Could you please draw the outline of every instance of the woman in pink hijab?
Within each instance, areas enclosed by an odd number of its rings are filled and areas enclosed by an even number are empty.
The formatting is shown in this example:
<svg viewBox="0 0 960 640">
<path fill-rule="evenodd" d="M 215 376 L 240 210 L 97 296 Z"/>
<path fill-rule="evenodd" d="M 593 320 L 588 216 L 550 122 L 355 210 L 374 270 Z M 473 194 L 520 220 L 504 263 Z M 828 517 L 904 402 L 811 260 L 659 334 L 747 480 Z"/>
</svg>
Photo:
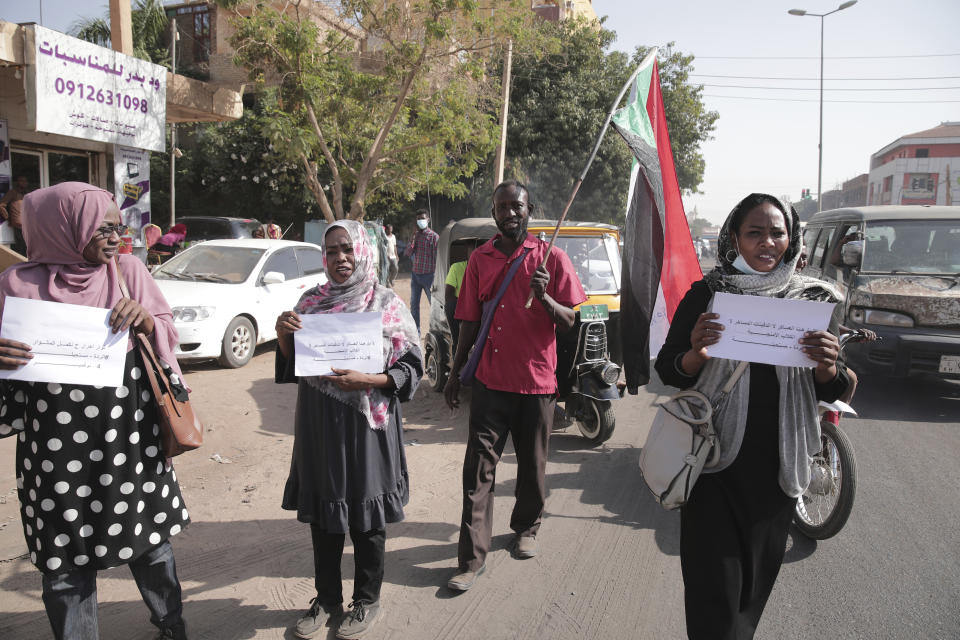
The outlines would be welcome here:
<svg viewBox="0 0 960 640">
<path fill-rule="evenodd" d="M 122 386 L 113 387 L 0 380 L 0 437 L 17 435 L 16 471 L 22 523 L 31 560 L 42 573 L 43 600 L 56 639 L 98 639 L 96 580 L 98 570 L 128 563 L 162 638 L 186 639 L 179 580 L 169 539 L 190 522 L 172 466 L 162 453 L 154 401 L 140 355 L 129 341 Z M 112 309 L 109 320 L 115 333 L 127 327 L 148 335 L 160 359 L 169 365 L 171 381 L 184 387 L 173 350 L 178 340 L 169 307 L 143 264 L 131 255 L 117 255 L 124 230 L 118 208 L 107 191 L 75 181 L 35 191 L 24 198 L 24 229 L 28 261 L 0 273 L 0 313 L 8 296 Z M 28 344 L 0 337 L 0 369 L 17 369 L 33 358 Z M 117 269 L 128 286 L 131 298 L 122 297 Z"/>
</svg>

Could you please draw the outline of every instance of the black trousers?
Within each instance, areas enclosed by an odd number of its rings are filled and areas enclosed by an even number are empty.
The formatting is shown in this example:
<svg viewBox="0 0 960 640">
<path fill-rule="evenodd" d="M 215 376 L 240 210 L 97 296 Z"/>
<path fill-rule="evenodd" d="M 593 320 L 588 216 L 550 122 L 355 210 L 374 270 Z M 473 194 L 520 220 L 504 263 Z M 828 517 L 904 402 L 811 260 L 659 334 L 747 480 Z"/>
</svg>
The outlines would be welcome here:
<svg viewBox="0 0 960 640">
<path fill-rule="evenodd" d="M 378 602 L 383 579 L 385 556 L 385 529 L 375 529 L 365 532 L 350 529 L 350 536 L 354 546 L 354 560 L 355 570 L 353 600 L 369 604 Z M 318 600 L 325 605 L 336 605 L 343 602 L 342 589 L 341 562 L 346 534 L 328 532 L 316 525 L 311 524 L 315 569 L 315 584 Z"/>
<path fill-rule="evenodd" d="M 516 499 L 509 527 L 519 535 L 536 535 L 540 526 L 546 497 L 545 476 L 549 437 L 552 426 L 556 399 L 554 395 L 536 395 L 505 392 L 487 389 L 478 379 L 473 381 L 468 438 L 463 470 L 463 504 L 461 528 L 458 547 L 458 565 L 461 570 L 476 570 L 483 565 L 491 543 L 495 477 L 496 469 L 506 443 L 507 436 L 512 435 L 518 465 L 515 495 Z"/>
<path fill-rule="evenodd" d="M 692 640 L 748 640 L 753 638 L 765 606 L 775 584 L 785 554 L 786 542 L 796 503 L 775 485 L 768 487 L 757 481 L 752 493 L 733 492 L 721 473 L 701 475 L 688 503 L 682 509 L 680 547 L 688 638 Z"/>
</svg>

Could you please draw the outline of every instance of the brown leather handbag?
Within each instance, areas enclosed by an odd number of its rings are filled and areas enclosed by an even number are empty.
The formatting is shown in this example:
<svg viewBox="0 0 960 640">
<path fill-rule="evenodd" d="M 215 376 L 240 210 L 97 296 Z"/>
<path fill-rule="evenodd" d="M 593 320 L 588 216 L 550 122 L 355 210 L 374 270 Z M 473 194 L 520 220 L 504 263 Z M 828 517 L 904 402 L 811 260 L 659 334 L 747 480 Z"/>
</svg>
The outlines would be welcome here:
<svg viewBox="0 0 960 640">
<path fill-rule="evenodd" d="M 151 387 L 157 411 L 157 418 L 160 429 L 160 435 L 163 451 L 167 457 L 173 457 L 201 446 L 203 438 L 203 426 L 193 411 L 189 400 L 179 401 L 171 386 L 170 382 L 153 350 L 148 338 L 142 334 L 136 333 L 137 346 L 140 350 Z"/>
<path fill-rule="evenodd" d="M 201 446 L 203 438 L 203 426 L 193 411 L 188 399 L 178 400 L 169 380 L 147 337 L 131 328 L 134 335 L 135 345 L 139 349 L 150 385 L 157 412 L 157 422 L 159 426 L 162 449 L 166 457 L 173 457 Z M 117 261 L 116 266 L 122 294 L 127 298 L 131 298 Z"/>
</svg>

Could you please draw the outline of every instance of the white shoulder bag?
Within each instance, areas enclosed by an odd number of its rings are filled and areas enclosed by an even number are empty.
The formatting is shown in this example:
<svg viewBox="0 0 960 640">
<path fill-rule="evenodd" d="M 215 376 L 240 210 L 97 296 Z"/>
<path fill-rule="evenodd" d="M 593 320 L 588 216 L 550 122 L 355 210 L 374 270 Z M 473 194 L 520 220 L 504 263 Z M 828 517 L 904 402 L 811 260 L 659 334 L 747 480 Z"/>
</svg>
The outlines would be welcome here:
<svg viewBox="0 0 960 640">
<path fill-rule="evenodd" d="M 702 470 L 716 465 L 721 455 L 712 421 L 713 410 L 732 389 L 749 364 L 744 361 L 738 365 L 716 399 L 712 402 L 703 394 L 694 390 L 682 390 L 660 405 L 639 458 L 639 465 L 645 481 L 655 498 L 665 509 L 672 510 L 682 507 L 687 501 Z"/>
</svg>

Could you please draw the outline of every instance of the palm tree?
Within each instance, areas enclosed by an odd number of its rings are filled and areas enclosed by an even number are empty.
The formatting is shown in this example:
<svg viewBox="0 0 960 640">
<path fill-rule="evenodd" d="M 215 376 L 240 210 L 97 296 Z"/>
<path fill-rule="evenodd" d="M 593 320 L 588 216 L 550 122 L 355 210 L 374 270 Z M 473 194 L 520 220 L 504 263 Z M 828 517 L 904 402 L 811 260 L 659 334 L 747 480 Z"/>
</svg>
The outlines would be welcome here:
<svg viewBox="0 0 960 640">
<path fill-rule="evenodd" d="M 133 56 L 170 68 L 167 39 L 168 19 L 161 0 L 137 0 L 131 12 L 134 51 Z M 110 48 L 111 44 L 109 13 L 106 17 L 77 20 L 71 27 L 71 36 Z"/>
</svg>

